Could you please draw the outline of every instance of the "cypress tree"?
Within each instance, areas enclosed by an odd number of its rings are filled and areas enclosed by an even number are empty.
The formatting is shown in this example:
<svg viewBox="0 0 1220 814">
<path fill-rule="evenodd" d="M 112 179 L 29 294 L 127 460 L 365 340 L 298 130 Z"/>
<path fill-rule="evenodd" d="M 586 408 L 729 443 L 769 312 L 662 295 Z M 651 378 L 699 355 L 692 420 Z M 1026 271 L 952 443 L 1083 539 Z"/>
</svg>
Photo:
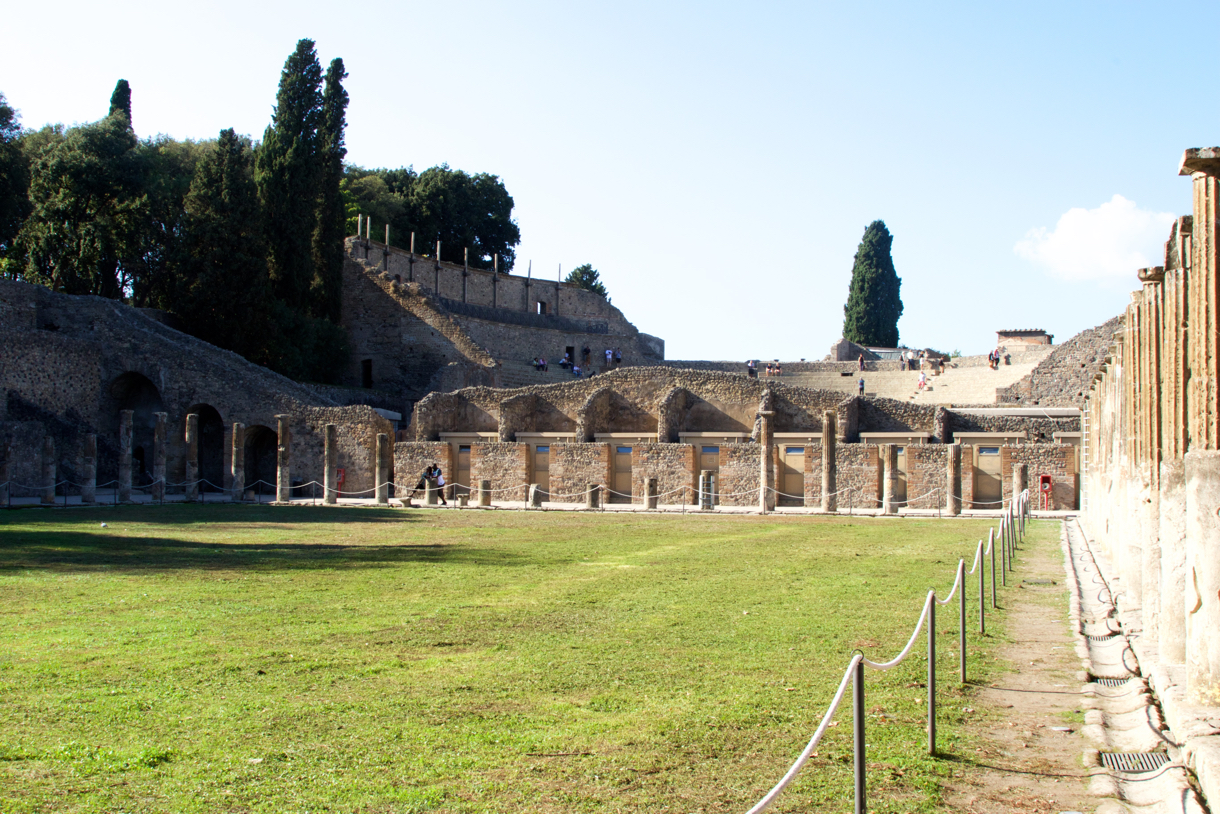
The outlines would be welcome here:
<svg viewBox="0 0 1220 814">
<path fill-rule="evenodd" d="M 892 236 L 882 220 L 876 220 L 868 226 L 855 256 L 847 303 L 844 307 L 845 316 L 843 338 L 865 346 L 896 347 L 899 340 L 897 323 L 903 311 L 903 306 L 900 296 L 901 279 L 896 274 L 891 256 Z"/>
<path fill-rule="evenodd" d="M 214 150 L 197 165 L 186 199 L 181 255 L 175 280 L 172 310 L 179 316 L 188 332 L 211 343 L 229 349 L 257 361 L 265 356 L 263 349 L 274 337 L 269 335 L 270 289 L 258 198 L 252 175 L 252 158 L 249 146 L 231 129 L 221 130 Z"/>
<path fill-rule="evenodd" d="M 316 224 L 319 170 L 318 151 L 319 126 L 321 122 L 321 95 L 322 71 L 311 39 L 301 39 L 285 64 L 281 76 L 272 123 L 266 130 L 256 160 L 256 179 L 267 227 L 270 276 L 275 296 L 293 311 L 308 311 L 310 289 L 315 276 L 312 242 Z"/>
<path fill-rule="evenodd" d="M 337 324 L 341 316 L 342 278 L 346 224 L 345 205 L 341 189 L 344 172 L 345 144 L 345 114 L 349 97 L 341 83 L 347 76 L 342 59 L 333 59 L 326 74 L 321 106 L 321 119 L 319 132 L 320 164 L 317 218 L 313 247 L 315 270 L 312 313 L 318 317 L 325 317 Z"/>
<path fill-rule="evenodd" d="M 124 79 L 119 79 L 111 96 L 108 116 L 112 116 L 116 113 L 120 113 L 125 117 L 129 127 L 132 121 L 131 112 L 131 91 L 129 83 Z"/>
</svg>

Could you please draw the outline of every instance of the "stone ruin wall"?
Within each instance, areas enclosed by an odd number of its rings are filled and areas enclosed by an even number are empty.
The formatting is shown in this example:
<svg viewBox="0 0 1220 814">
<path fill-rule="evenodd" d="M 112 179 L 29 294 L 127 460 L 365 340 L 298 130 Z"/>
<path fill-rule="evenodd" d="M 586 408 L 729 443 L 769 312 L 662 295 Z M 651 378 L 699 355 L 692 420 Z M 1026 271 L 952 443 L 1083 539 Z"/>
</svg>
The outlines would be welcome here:
<svg viewBox="0 0 1220 814">
<path fill-rule="evenodd" d="M 1213 720 L 1220 712 L 1220 525 L 1215 508 L 1220 504 L 1220 309 L 1220 246 L 1216 214 L 1220 197 L 1220 147 L 1185 151 L 1179 174 L 1191 178 L 1194 212 L 1174 223 L 1166 245 L 1164 265 L 1138 270 L 1139 284 L 1088 388 L 1085 400 L 1081 522 L 1111 566 L 1110 589 L 1124 617 L 1143 629 L 1131 642 L 1142 671 L 1161 700 L 1168 724 L 1184 740 L 1183 750 L 1208 800 L 1220 799 L 1220 737 L 1210 728 L 1199 729 L 1200 715 Z"/>
<path fill-rule="evenodd" d="M 280 413 L 292 416 L 294 470 L 304 481 L 321 480 L 322 425 L 336 422 L 339 430 L 339 465 L 349 471 L 348 488 L 369 488 L 376 432 L 392 432 L 392 426 L 367 406 L 339 407 L 316 391 L 178 331 L 122 303 L 95 297 L 73 297 L 28 284 L 0 279 L 0 342 L 6 349 L 0 360 L 0 379 L 5 391 L 0 407 L 0 457 L 8 456 L 14 481 L 40 484 L 42 438 L 48 435 L 55 441 L 58 479 L 80 483 L 84 435 L 97 434 L 97 481 L 102 484 L 118 477 L 120 409 L 137 409 L 136 445 L 144 446 L 151 462 L 153 411 L 167 412 L 166 480 L 181 483 L 185 477 L 185 418 L 188 412 L 216 411 L 223 434 L 208 441 L 213 470 L 200 474 L 228 489 L 230 481 L 232 423 L 244 423 L 248 436 L 258 428 L 274 435 Z M 133 387 L 142 394 L 139 403 L 124 402 Z M 79 486 L 66 486 L 69 494 L 79 494 Z"/>
<path fill-rule="evenodd" d="M 1100 370 L 1116 332 L 1122 330 L 1124 317 L 1120 315 L 1094 328 L 1082 332 L 1058 346 L 1032 371 L 1012 385 L 997 391 L 997 401 L 1002 404 L 1014 404 L 1062 407 L 1081 407 L 1094 378 Z"/>
</svg>

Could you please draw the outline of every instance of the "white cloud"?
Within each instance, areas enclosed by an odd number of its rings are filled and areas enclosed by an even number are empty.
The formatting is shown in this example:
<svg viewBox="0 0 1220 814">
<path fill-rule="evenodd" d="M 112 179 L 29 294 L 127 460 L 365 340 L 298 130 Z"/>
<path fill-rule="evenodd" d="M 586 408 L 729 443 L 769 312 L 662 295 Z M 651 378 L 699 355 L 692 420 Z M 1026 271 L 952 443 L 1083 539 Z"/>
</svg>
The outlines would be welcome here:
<svg viewBox="0 0 1220 814">
<path fill-rule="evenodd" d="M 1073 281 L 1135 281 L 1137 269 L 1161 264 L 1163 257 L 1163 246 L 1175 217 L 1172 213 L 1158 213 L 1140 209 L 1133 202 L 1116 193 L 1111 200 L 1094 209 L 1072 208 L 1062 215 L 1053 230 L 1042 227 L 1032 229 L 1013 247 L 1016 255 L 1048 268 L 1052 274 Z"/>
</svg>

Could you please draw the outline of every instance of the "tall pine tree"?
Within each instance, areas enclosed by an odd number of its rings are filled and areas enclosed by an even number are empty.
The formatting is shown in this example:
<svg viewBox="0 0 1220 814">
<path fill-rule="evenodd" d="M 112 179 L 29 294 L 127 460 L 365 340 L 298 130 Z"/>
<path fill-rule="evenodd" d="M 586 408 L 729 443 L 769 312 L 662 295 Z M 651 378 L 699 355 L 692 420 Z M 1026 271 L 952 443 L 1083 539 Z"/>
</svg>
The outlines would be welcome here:
<svg viewBox="0 0 1220 814">
<path fill-rule="evenodd" d="M 131 91 L 129 83 L 124 79 L 119 79 L 110 99 L 110 105 L 108 115 L 112 116 L 116 113 L 121 113 L 126 119 L 129 126 L 131 125 Z"/>
<path fill-rule="evenodd" d="M 899 340 L 897 323 L 904 309 L 900 296 L 901 279 L 896 274 L 891 256 L 892 236 L 882 220 L 876 220 L 867 227 L 855 257 L 848 299 L 844 309 L 845 315 L 843 338 L 861 345 L 883 347 L 896 347 Z"/>
<path fill-rule="evenodd" d="M 342 59 L 336 58 L 329 64 L 322 97 L 319 137 L 319 191 L 317 203 L 317 220 L 313 244 L 315 275 L 313 287 L 312 312 L 315 317 L 324 317 L 338 325 L 341 316 L 342 278 L 346 214 L 341 188 L 344 173 L 345 143 L 345 114 L 349 98 L 341 82 L 347 77 Z"/>
<path fill-rule="evenodd" d="M 275 295 L 290 309 L 300 312 L 308 311 L 311 288 L 315 277 L 313 240 L 316 224 L 320 164 L 318 160 L 319 130 L 322 117 L 321 102 L 322 71 L 312 40 L 302 39 L 283 67 L 272 123 L 266 130 L 256 161 L 256 179 L 266 220 L 270 275 Z"/>
<path fill-rule="evenodd" d="M 269 331 L 270 287 L 259 203 L 253 179 L 250 147 L 230 129 L 221 131 L 214 150 L 198 163 L 185 202 L 185 216 L 180 257 L 172 308 L 190 334 L 259 362 L 266 356 L 262 349 L 275 332 Z"/>
</svg>

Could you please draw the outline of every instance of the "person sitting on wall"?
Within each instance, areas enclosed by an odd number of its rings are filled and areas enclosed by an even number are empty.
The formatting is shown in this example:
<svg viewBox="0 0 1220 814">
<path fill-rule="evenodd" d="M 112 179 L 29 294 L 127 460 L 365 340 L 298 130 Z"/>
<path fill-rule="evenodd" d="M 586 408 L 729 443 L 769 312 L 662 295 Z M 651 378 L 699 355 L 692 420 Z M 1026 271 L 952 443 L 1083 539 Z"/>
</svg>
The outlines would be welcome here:
<svg viewBox="0 0 1220 814">
<path fill-rule="evenodd" d="M 581 378 L 581 368 L 577 365 L 572 365 L 572 372 L 575 378 Z"/>
<path fill-rule="evenodd" d="M 534 366 L 535 370 L 540 372 L 543 368 L 542 363 L 539 357 L 535 357 L 532 362 L 533 367 Z"/>
<path fill-rule="evenodd" d="M 751 359 L 747 361 L 747 374 L 749 378 L 757 378 L 757 374 L 756 361 Z"/>
<path fill-rule="evenodd" d="M 561 368 L 566 370 L 572 366 L 572 362 L 569 354 L 565 353 L 560 363 Z"/>
<path fill-rule="evenodd" d="M 548 365 L 547 361 L 545 357 L 540 357 L 540 362 L 541 368 L 540 368 L 542 372 L 548 372 Z"/>
<path fill-rule="evenodd" d="M 782 369 L 782 363 L 776 362 L 775 375 L 781 377 L 783 376 Z"/>
</svg>

